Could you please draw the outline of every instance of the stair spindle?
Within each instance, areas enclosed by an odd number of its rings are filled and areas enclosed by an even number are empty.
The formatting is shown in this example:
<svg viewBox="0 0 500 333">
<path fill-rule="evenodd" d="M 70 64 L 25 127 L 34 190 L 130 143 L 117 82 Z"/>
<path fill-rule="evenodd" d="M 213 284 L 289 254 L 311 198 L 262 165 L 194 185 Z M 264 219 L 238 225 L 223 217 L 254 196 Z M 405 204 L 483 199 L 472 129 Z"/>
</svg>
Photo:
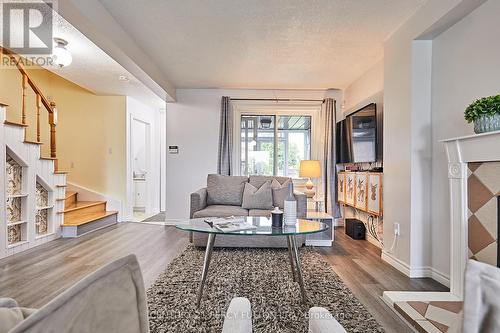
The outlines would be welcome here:
<svg viewBox="0 0 500 333">
<path fill-rule="evenodd" d="M 26 105 L 27 87 L 28 79 L 27 75 L 23 73 L 22 80 L 22 115 L 21 121 L 22 119 L 22 124 L 25 125 L 26 123 Z"/>
<path fill-rule="evenodd" d="M 38 93 L 36 96 L 37 120 L 36 123 L 36 127 L 37 133 L 36 131 L 37 142 L 40 142 L 41 138 L 40 137 L 40 119 L 41 101 L 41 97 Z"/>
<path fill-rule="evenodd" d="M 57 111 L 55 102 L 50 103 L 52 111 L 49 115 L 50 133 L 50 154 L 51 158 L 56 158 L 56 133 L 57 115 Z M 56 172 L 58 169 L 58 165 L 57 160 L 54 160 L 54 168 Z"/>
</svg>

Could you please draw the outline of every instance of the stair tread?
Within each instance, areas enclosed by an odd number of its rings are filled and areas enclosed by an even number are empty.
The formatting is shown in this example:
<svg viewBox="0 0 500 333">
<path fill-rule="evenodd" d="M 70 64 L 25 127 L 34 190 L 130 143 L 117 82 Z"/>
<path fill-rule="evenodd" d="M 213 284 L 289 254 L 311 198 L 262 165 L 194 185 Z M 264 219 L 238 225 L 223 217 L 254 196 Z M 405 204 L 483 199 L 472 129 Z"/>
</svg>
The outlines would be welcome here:
<svg viewBox="0 0 500 333">
<path fill-rule="evenodd" d="M 4 122 L 5 125 L 10 125 L 22 127 L 28 127 L 28 125 L 27 124 L 23 124 L 19 122 L 6 120 Z"/>
<path fill-rule="evenodd" d="M 76 203 L 72 204 L 63 210 L 57 213 L 65 213 L 90 207 L 106 203 L 106 201 L 77 201 Z"/>
<path fill-rule="evenodd" d="M 43 145 L 43 143 L 41 142 L 28 140 L 24 140 L 24 143 L 30 144 Z"/>
<path fill-rule="evenodd" d="M 0 102 L 0 107 L 7 107 L 10 105 Z"/>
<path fill-rule="evenodd" d="M 49 157 L 43 157 L 43 156 L 39 158 L 42 160 L 57 160 L 57 158 Z"/>
<path fill-rule="evenodd" d="M 54 174 L 67 174 L 70 172 L 66 171 L 58 170 L 59 171 L 54 171 Z"/>
<path fill-rule="evenodd" d="M 78 226 L 86 224 L 97 220 L 103 218 L 113 215 L 117 214 L 119 212 L 115 211 L 106 211 L 102 212 L 99 212 L 83 214 L 82 215 L 65 220 L 62 226 Z"/>
</svg>

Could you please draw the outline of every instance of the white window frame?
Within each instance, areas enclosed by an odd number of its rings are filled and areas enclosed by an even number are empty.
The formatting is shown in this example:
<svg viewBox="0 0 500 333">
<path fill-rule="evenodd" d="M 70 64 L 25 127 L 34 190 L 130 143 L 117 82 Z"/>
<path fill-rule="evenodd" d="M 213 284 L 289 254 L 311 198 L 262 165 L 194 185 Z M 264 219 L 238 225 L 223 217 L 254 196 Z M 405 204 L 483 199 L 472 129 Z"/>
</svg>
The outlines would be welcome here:
<svg viewBox="0 0 500 333">
<path fill-rule="evenodd" d="M 322 105 L 317 103 L 312 104 L 308 102 L 307 103 L 297 102 L 291 103 L 273 102 L 245 101 L 232 104 L 233 120 L 233 155 L 232 162 L 235 167 L 234 172 L 235 175 L 242 175 L 241 164 L 241 116 L 256 116 L 269 115 L 277 117 L 282 116 L 297 116 L 299 115 L 311 117 L 311 146 L 310 159 L 314 158 L 317 154 L 316 150 L 318 145 L 314 143 L 316 124 Z M 277 137 L 277 126 L 275 126 L 275 137 Z M 272 162 L 277 163 L 276 159 Z M 275 165 L 274 170 L 277 170 Z"/>
</svg>

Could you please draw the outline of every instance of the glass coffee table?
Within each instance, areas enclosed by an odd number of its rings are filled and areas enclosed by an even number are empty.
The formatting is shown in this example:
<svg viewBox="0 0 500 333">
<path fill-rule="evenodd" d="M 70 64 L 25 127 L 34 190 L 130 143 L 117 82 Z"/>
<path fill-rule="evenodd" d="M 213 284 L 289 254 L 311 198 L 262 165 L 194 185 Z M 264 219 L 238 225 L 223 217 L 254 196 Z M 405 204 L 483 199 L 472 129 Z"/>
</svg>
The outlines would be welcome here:
<svg viewBox="0 0 500 333">
<path fill-rule="evenodd" d="M 214 243 L 217 235 L 236 235 L 244 237 L 262 236 L 275 237 L 286 237 L 292 274 L 293 281 L 296 281 L 295 274 L 297 275 L 303 301 L 307 300 L 297 246 L 296 236 L 323 232 L 329 228 L 325 223 L 317 221 L 311 221 L 300 219 L 293 225 L 285 225 L 281 228 L 273 228 L 271 224 L 271 219 L 266 217 L 246 217 L 247 221 L 257 227 L 255 229 L 232 232 L 223 232 L 205 222 L 206 218 L 192 219 L 185 223 L 176 224 L 176 228 L 186 231 L 193 232 L 204 233 L 208 234 L 208 237 L 201 278 L 197 295 L 197 301 L 196 306 L 199 307 L 205 283 L 207 278 Z"/>
</svg>

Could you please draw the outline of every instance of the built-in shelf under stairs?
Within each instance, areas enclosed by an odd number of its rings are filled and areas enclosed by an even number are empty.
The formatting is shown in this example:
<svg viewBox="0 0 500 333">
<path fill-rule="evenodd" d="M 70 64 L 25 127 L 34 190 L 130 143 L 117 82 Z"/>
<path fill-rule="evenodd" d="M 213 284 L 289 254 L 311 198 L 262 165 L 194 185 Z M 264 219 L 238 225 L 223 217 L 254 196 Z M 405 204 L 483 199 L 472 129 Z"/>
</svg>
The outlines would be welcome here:
<svg viewBox="0 0 500 333">
<path fill-rule="evenodd" d="M 57 213 L 60 214 L 64 214 L 63 224 L 61 225 L 62 237 L 78 237 L 82 235 L 117 223 L 117 216 L 118 212 L 114 211 L 106 211 L 106 201 L 78 201 L 78 192 L 67 191 L 64 198 L 57 199 L 59 200 L 64 200 L 64 210 Z"/>
</svg>

